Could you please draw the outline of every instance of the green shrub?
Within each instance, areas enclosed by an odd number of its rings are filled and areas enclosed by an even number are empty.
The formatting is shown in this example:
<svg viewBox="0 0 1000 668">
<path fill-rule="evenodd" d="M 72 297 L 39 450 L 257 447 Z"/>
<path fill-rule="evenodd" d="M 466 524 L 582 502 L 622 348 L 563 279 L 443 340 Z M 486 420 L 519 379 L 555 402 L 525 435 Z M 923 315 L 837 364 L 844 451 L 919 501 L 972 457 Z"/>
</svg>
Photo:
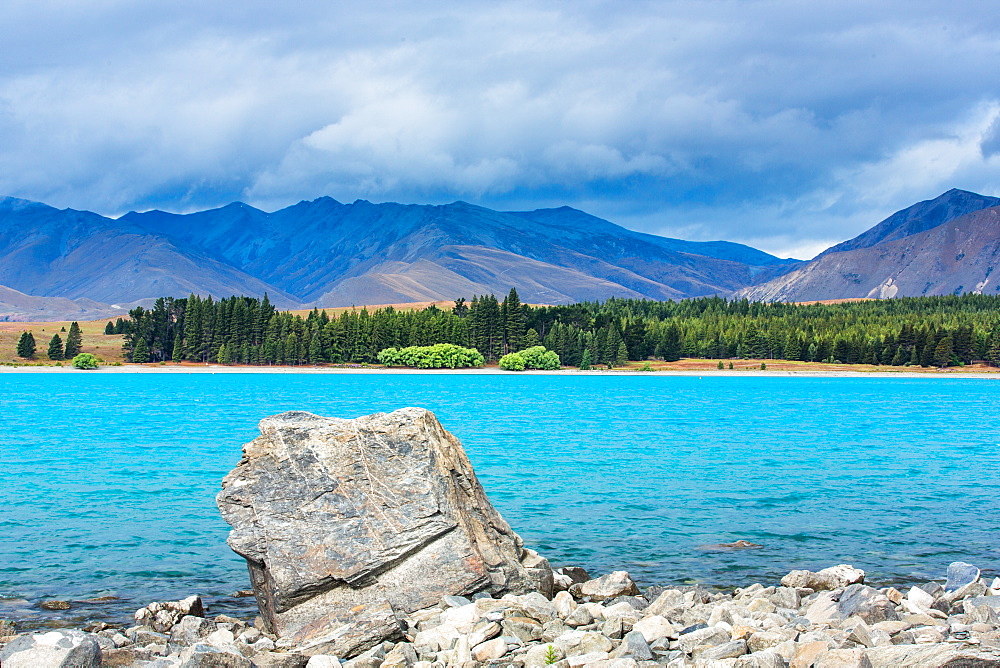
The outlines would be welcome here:
<svg viewBox="0 0 1000 668">
<path fill-rule="evenodd" d="M 452 344 L 437 344 L 429 346 L 412 346 L 400 349 L 396 348 L 387 348 L 378 353 L 377 358 L 380 363 L 386 366 L 403 366 L 417 368 L 454 368 L 481 367 L 486 362 L 477 349 L 465 348 Z"/>
<path fill-rule="evenodd" d="M 518 355 L 524 360 L 524 369 L 557 370 L 561 368 L 560 360 L 556 352 L 548 350 L 543 346 L 533 346 L 514 354 Z"/>
<path fill-rule="evenodd" d="M 526 367 L 526 361 L 522 353 L 509 353 L 500 358 L 499 363 L 499 367 L 504 370 L 513 371 L 523 371 Z"/>
<path fill-rule="evenodd" d="M 80 353 L 73 358 L 72 363 L 73 367 L 78 369 L 89 370 L 98 368 L 98 360 L 93 354 L 87 353 Z"/>
</svg>

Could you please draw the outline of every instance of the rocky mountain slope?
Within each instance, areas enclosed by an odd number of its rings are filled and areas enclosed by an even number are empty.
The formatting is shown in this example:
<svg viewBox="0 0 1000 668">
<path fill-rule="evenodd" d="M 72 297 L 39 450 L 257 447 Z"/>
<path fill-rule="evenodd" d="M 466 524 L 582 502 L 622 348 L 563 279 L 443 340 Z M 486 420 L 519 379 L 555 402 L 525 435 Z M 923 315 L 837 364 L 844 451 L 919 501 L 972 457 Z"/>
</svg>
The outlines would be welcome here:
<svg viewBox="0 0 1000 668">
<path fill-rule="evenodd" d="M 965 293 L 1000 294 L 1000 277 L 994 273 L 1000 262 L 1000 199 L 952 189 L 935 199 L 919 203 L 894 214 L 858 237 L 834 246 L 810 261 L 777 278 L 736 292 L 735 296 L 758 301 L 805 301 L 862 297 L 877 298 Z"/>
<path fill-rule="evenodd" d="M 87 212 L 55 209 L 43 204 L 8 198 L 0 200 L 0 283 L 29 295 L 91 299 L 115 305 L 159 296 L 265 294 L 280 307 L 303 305 L 335 306 L 437 300 L 488 293 L 505 294 L 513 285 L 527 302 L 564 303 L 617 296 L 664 299 L 723 294 L 779 275 L 797 264 L 742 245 L 725 242 L 687 242 L 634 232 L 568 207 L 528 212 L 499 212 L 461 202 L 440 206 L 373 204 L 364 200 L 346 205 L 326 197 L 268 213 L 240 203 L 187 215 L 160 212 L 130 213 L 115 220 Z"/>
</svg>

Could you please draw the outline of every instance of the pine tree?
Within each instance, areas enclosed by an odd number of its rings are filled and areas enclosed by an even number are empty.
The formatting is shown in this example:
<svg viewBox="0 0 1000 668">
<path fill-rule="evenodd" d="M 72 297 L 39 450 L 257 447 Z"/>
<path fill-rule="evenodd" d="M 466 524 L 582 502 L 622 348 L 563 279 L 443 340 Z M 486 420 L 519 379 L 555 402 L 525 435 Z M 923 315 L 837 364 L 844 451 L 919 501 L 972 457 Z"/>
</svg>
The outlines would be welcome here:
<svg viewBox="0 0 1000 668">
<path fill-rule="evenodd" d="M 82 334 L 78 324 L 75 320 L 71 325 L 67 337 L 65 345 L 65 350 L 64 354 L 67 359 L 71 359 L 81 352 L 82 342 Z"/>
<path fill-rule="evenodd" d="M 590 370 L 592 366 L 592 357 L 590 349 L 586 349 L 583 354 L 583 356 L 579 368 L 581 370 Z"/>
<path fill-rule="evenodd" d="M 512 288 L 504 301 L 501 311 L 504 315 L 504 340 L 506 352 L 516 352 L 524 349 L 523 341 L 525 332 L 526 319 L 516 288 Z"/>
<path fill-rule="evenodd" d="M 55 333 L 52 337 L 49 344 L 47 354 L 50 359 L 56 361 L 64 359 L 64 349 L 62 340 L 58 333 Z"/>
<path fill-rule="evenodd" d="M 104 335 L 111 335 L 115 334 L 115 329 L 113 323 L 109 320 L 104 330 Z"/>
<path fill-rule="evenodd" d="M 26 359 L 32 359 L 35 357 L 36 343 L 32 333 L 29 331 L 25 331 L 20 335 L 16 350 L 17 356 Z"/>
<path fill-rule="evenodd" d="M 935 348 L 933 363 L 937 366 L 943 368 L 952 364 L 953 346 L 953 339 L 949 336 L 942 338 Z"/>
<path fill-rule="evenodd" d="M 136 341 L 134 348 L 132 352 L 131 362 L 141 364 L 149 361 L 149 349 L 144 337 L 140 336 Z"/>
<path fill-rule="evenodd" d="M 615 357 L 615 362 L 618 366 L 624 365 L 628 362 L 629 358 L 629 354 L 625 342 L 620 340 L 619 342 L 617 351 Z"/>
</svg>

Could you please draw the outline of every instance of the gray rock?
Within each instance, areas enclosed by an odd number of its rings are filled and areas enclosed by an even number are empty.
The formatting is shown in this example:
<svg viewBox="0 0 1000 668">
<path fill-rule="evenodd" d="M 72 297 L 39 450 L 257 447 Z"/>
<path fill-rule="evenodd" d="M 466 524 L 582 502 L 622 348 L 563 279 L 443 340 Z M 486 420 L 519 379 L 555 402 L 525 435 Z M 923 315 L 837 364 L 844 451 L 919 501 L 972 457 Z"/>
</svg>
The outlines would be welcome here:
<svg viewBox="0 0 1000 668">
<path fill-rule="evenodd" d="M 184 649 L 180 656 L 180 668 L 254 668 L 254 663 L 241 655 L 233 653 L 205 644 L 198 643 Z"/>
<path fill-rule="evenodd" d="M 529 592 L 545 581 L 548 563 L 523 549 L 522 541 L 491 505 L 458 440 L 446 432 L 431 412 L 415 407 L 345 421 L 292 411 L 261 421 L 261 436 L 244 446 L 244 458 L 224 480 L 217 502 L 225 520 L 234 526 L 228 541 L 233 550 L 246 559 L 265 628 L 306 653 L 350 657 L 402 632 L 396 617 L 436 604 L 442 597 L 488 590 L 494 595 Z"/>
<path fill-rule="evenodd" d="M 842 619 L 846 619 L 852 616 L 858 616 L 866 622 L 872 624 L 883 621 L 897 620 L 898 616 L 893 605 L 885 595 L 871 587 L 861 584 L 854 584 L 847 587 L 840 596 L 837 606 L 838 615 Z"/>
<path fill-rule="evenodd" d="M 604 601 L 627 595 L 639 595 L 639 588 L 626 571 L 617 571 L 583 583 L 573 585 L 569 592 L 578 597 L 588 597 L 594 601 Z"/>
<path fill-rule="evenodd" d="M 689 633 L 680 634 L 678 641 L 679 648 L 686 653 L 690 654 L 694 648 L 700 645 L 705 645 L 714 646 L 729 642 L 731 638 L 728 632 L 716 627 L 702 628 Z"/>
<path fill-rule="evenodd" d="M 761 652 L 759 653 L 744 655 L 736 658 L 732 664 L 732 668 L 785 668 L 786 664 L 783 658 L 775 652 Z"/>
<path fill-rule="evenodd" d="M 697 654 L 697 658 L 705 661 L 714 660 L 720 660 L 739 657 L 748 653 L 748 648 L 747 643 L 743 640 L 736 640 L 707 648 Z"/>
<path fill-rule="evenodd" d="M 627 650 L 619 657 L 624 657 L 633 658 L 640 661 L 647 661 L 653 659 L 653 654 L 647 642 L 642 633 L 635 631 L 631 631 L 625 635 L 622 644 Z"/>
<path fill-rule="evenodd" d="M 936 582 L 929 582 L 919 586 L 919 588 L 926 592 L 936 599 L 943 595 L 945 591 L 944 587 L 940 584 Z"/>
<path fill-rule="evenodd" d="M 341 664 L 340 659 L 337 657 L 329 655 L 315 655 L 309 658 L 305 668 L 339 668 Z"/>
<path fill-rule="evenodd" d="M 266 651 L 253 656 L 252 662 L 256 668 L 305 668 L 311 658 L 300 654 L 280 652 L 282 653 Z"/>
<path fill-rule="evenodd" d="M 898 645 L 887 647 L 879 647 L 866 650 L 864 654 L 869 664 L 874 668 L 896 668 L 906 666 L 944 666 L 959 655 L 959 651 L 955 646 L 945 643 L 937 643 L 933 644 L 911 645 Z"/>
<path fill-rule="evenodd" d="M 782 578 L 781 585 L 792 588 L 807 588 L 815 591 L 834 590 L 854 584 L 864 583 L 865 571 L 842 564 L 834 567 L 827 568 L 815 573 L 807 570 L 794 570 Z"/>
<path fill-rule="evenodd" d="M 555 569 L 555 573 L 567 576 L 575 583 L 582 583 L 591 579 L 591 578 L 585 569 L 573 566 L 566 566 Z"/>
<path fill-rule="evenodd" d="M 202 641 L 217 630 L 216 623 L 201 617 L 189 616 L 185 616 L 171 628 L 170 632 L 169 641 L 171 645 L 185 647 Z"/>
<path fill-rule="evenodd" d="M 158 632 L 166 633 L 185 616 L 204 617 L 205 613 L 202 600 L 199 596 L 192 596 L 181 600 L 172 602 L 155 602 L 136 611 L 134 616 L 138 626 L 148 626 Z"/>
<path fill-rule="evenodd" d="M 150 626 L 137 626 L 126 630 L 125 635 L 133 642 L 137 645 L 144 646 L 152 644 L 166 644 L 169 640 L 169 635 L 155 631 Z"/>
<path fill-rule="evenodd" d="M 947 569 L 947 580 L 945 587 L 945 591 L 954 591 L 979 580 L 980 576 L 980 570 L 973 565 L 963 562 L 952 562 Z"/>
<path fill-rule="evenodd" d="M 96 636 L 76 630 L 57 630 L 44 633 L 19 636 L 4 646 L 0 654 L 0 664 L 5 668 L 100 668 L 102 661 L 102 651 Z"/>
<path fill-rule="evenodd" d="M 459 607 L 467 605 L 472 601 L 468 598 L 463 596 L 457 596 L 449 595 L 442 598 L 442 603 L 447 607 Z"/>
<path fill-rule="evenodd" d="M 543 626 L 536 621 L 532 619 L 524 617 L 512 617 L 503 620 L 502 627 L 504 635 L 516 638 L 521 642 L 525 643 L 541 639 L 543 632 Z"/>
</svg>

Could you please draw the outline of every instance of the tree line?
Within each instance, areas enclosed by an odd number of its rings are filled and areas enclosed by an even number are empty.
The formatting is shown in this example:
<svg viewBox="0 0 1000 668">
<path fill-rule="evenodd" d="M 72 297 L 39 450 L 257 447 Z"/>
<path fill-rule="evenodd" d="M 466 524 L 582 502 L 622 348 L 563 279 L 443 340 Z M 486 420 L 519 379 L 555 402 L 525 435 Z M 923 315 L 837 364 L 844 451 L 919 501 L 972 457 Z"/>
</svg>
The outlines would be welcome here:
<svg viewBox="0 0 1000 668">
<path fill-rule="evenodd" d="M 522 303 L 513 288 L 501 302 L 493 294 L 458 300 L 452 309 L 444 310 L 433 306 L 417 311 L 352 309 L 333 315 L 316 308 L 304 316 L 276 310 L 267 298 L 233 297 L 216 300 L 210 297 L 161 298 L 150 309 L 136 308 L 105 331 L 124 335 L 124 352 L 134 363 L 165 360 L 260 365 L 277 364 L 374 363 L 383 349 L 448 344 L 478 350 L 486 362 L 495 362 L 505 355 L 543 345 L 568 366 L 621 365 L 630 360 L 695 358 L 718 359 L 774 359 L 893 365 L 950 366 L 981 360 L 1000 366 L 1000 297 L 977 295 L 904 298 L 833 304 L 762 303 L 713 297 L 672 302 L 621 299 L 556 306 L 533 307 Z"/>
</svg>

